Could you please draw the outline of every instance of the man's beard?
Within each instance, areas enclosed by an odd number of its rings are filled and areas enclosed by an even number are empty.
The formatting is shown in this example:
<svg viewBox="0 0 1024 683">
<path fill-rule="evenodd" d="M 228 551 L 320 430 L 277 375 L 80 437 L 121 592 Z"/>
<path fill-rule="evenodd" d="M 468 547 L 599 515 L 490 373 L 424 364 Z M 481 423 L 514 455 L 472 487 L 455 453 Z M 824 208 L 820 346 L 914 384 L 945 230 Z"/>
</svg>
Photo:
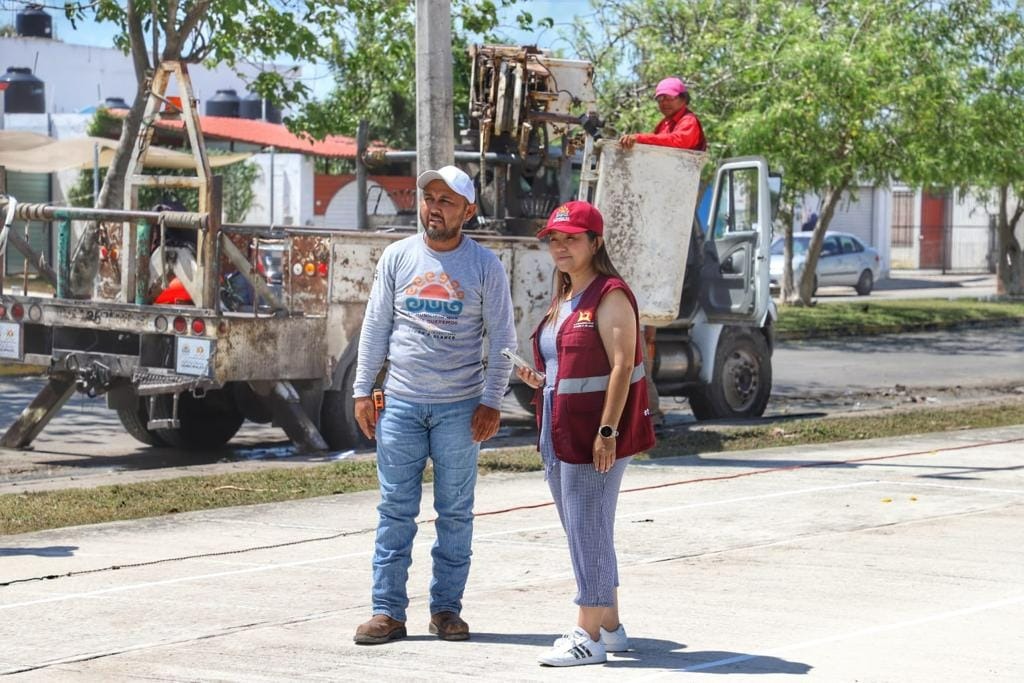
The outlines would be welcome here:
<svg viewBox="0 0 1024 683">
<path fill-rule="evenodd" d="M 447 224 L 442 217 L 441 222 L 444 223 L 443 227 L 433 227 L 430 223 L 429 218 L 429 214 L 421 216 L 421 221 L 423 225 L 426 236 L 431 240 L 437 242 L 443 242 L 451 240 L 457 237 L 459 230 L 461 226 L 452 226 Z"/>
<path fill-rule="evenodd" d="M 456 227 L 433 228 L 429 226 L 425 228 L 425 233 L 430 240 L 437 242 L 444 242 L 454 239 L 458 234 L 458 228 Z"/>
</svg>

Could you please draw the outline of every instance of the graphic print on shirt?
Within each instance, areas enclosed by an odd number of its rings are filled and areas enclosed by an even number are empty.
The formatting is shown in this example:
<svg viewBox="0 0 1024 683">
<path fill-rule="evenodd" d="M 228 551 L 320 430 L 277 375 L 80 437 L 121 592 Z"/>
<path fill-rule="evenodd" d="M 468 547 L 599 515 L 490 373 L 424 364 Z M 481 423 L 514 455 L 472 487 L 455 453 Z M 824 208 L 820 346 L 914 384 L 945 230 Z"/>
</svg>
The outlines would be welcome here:
<svg viewBox="0 0 1024 683">
<path fill-rule="evenodd" d="M 418 323 L 416 330 L 420 333 L 439 339 L 453 339 L 455 334 L 444 328 L 456 326 L 464 307 L 463 301 L 465 294 L 458 281 L 452 279 L 444 272 L 437 273 L 430 271 L 414 278 L 412 282 L 404 291 L 405 296 L 402 306 Z"/>
</svg>

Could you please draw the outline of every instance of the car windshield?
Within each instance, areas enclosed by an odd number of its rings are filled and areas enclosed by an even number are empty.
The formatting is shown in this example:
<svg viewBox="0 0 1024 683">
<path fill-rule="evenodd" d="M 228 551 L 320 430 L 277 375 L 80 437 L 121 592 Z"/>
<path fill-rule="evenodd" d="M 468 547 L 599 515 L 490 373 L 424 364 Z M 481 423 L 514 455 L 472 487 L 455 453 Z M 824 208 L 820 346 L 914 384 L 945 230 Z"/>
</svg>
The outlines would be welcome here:
<svg viewBox="0 0 1024 683">
<path fill-rule="evenodd" d="M 810 241 L 810 237 L 794 236 L 793 241 L 793 253 L 795 257 L 806 253 Z M 779 237 L 772 245 L 771 254 L 780 256 L 784 254 L 784 238 Z"/>
</svg>

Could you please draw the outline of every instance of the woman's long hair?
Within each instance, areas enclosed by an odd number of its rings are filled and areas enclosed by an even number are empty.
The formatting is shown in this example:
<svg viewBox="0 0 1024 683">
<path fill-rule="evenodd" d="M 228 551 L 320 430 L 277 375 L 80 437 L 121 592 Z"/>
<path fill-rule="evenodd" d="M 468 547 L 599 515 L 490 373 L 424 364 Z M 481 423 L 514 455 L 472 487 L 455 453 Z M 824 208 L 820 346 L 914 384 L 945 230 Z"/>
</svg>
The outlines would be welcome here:
<svg viewBox="0 0 1024 683">
<path fill-rule="evenodd" d="M 552 301 L 544 319 L 544 325 L 554 324 L 557 319 L 561 303 L 566 299 L 571 290 L 572 285 L 570 276 L 566 273 L 562 273 L 555 266 L 553 274 L 553 287 L 554 293 Z M 598 274 L 622 279 L 614 265 L 606 248 L 605 241 L 602 241 L 592 259 L 592 265 Z M 587 231 L 588 240 L 592 243 L 598 238 L 594 232 Z"/>
</svg>

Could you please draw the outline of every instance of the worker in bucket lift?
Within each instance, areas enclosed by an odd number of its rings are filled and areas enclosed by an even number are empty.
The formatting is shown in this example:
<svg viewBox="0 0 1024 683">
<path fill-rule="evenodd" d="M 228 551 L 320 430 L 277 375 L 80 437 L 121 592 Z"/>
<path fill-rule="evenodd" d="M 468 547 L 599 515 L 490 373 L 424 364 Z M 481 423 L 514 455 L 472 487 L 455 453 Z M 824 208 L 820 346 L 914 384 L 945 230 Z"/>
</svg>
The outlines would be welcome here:
<svg viewBox="0 0 1024 683">
<path fill-rule="evenodd" d="M 620 137 L 619 144 L 625 149 L 630 150 L 637 143 L 703 151 L 708 147 L 701 124 L 697 116 L 689 109 L 690 97 L 687 85 L 679 78 L 674 76 L 661 79 L 655 90 L 655 99 L 664 118 L 656 125 L 653 133 L 627 134 Z M 658 392 L 652 374 L 654 359 L 655 328 L 648 326 L 643 329 L 645 365 L 647 369 L 648 398 L 654 423 L 657 427 L 663 423 L 664 417 L 660 408 Z"/>
</svg>

